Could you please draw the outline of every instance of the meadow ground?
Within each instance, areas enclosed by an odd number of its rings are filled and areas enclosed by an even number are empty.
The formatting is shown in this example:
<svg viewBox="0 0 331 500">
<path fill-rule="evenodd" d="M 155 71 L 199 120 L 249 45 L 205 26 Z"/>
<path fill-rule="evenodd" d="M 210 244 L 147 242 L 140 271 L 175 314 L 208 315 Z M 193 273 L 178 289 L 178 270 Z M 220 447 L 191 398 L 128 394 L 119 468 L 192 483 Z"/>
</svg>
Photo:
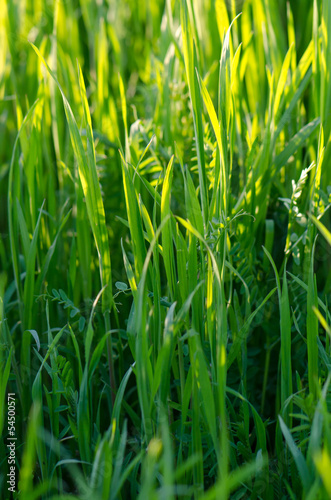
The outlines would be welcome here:
<svg viewBox="0 0 331 500">
<path fill-rule="evenodd" d="M 2 0 L 0 11 L 0 437 L 0 495 L 2 499 L 156 499 L 285 499 L 326 500 L 331 497 L 331 314 L 331 242 L 329 208 L 331 201 L 331 5 L 329 0 L 157 0 Z"/>
</svg>

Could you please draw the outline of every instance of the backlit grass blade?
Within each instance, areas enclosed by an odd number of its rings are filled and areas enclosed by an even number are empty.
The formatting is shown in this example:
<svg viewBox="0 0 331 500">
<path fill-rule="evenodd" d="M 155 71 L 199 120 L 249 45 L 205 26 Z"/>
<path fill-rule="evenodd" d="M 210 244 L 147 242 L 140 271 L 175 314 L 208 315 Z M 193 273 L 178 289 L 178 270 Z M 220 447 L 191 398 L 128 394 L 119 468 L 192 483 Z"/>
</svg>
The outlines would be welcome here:
<svg viewBox="0 0 331 500">
<path fill-rule="evenodd" d="M 230 48 L 230 34 L 232 26 L 240 15 L 239 13 L 232 21 L 226 33 L 223 43 L 220 64 L 219 82 L 218 103 L 219 118 L 221 122 L 223 138 L 223 150 L 225 145 L 226 135 L 229 131 L 229 125 L 231 109 L 231 71 Z M 228 176 L 229 174 L 229 169 L 226 163 L 223 165 Z"/>
<path fill-rule="evenodd" d="M 203 234 L 203 219 L 201 209 L 199 202 L 191 176 L 188 170 L 185 177 L 183 173 L 185 193 L 185 203 L 187 214 L 188 219 L 189 219 L 200 234 Z"/>
<path fill-rule="evenodd" d="M 293 111 L 299 100 L 306 88 L 311 78 L 312 74 L 312 70 L 307 68 L 306 72 L 302 75 L 303 74 L 299 75 L 301 80 L 300 84 L 297 88 L 294 86 L 295 93 L 290 101 L 288 106 L 282 115 L 277 123 L 277 125 L 273 139 L 275 141 L 285 126 L 289 121 L 292 117 Z"/>
<path fill-rule="evenodd" d="M 122 170 L 124 191 L 127 211 L 128 219 L 132 241 L 134 255 L 135 257 L 135 270 L 138 283 L 141 278 L 142 271 L 146 255 L 146 249 L 144 240 L 142 224 L 137 197 L 132 179 L 129 170 L 128 166 L 123 157 L 122 160 Z M 148 277 L 148 281 L 150 284 L 150 280 Z"/>
<path fill-rule="evenodd" d="M 315 465 L 321 477 L 326 490 L 329 497 L 331 496 L 331 479 L 329 473 L 331 469 L 331 462 L 329 453 L 327 449 L 323 447 L 323 450 L 315 455 L 314 459 Z"/>
<path fill-rule="evenodd" d="M 320 82 L 321 86 L 320 91 L 320 113 L 322 122 L 325 129 L 325 134 L 326 138 L 330 138 L 331 128 L 331 121 L 330 116 L 327 110 L 330 109 L 331 103 L 331 91 L 329 83 L 330 79 L 331 45 L 330 39 L 331 19 L 331 7 L 328 0 L 323 0 L 322 5 L 321 32 L 320 70 Z M 328 156 L 329 154 L 330 148 L 329 146 L 328 151 Z"/>
<path fill-rule="evenodd" d="M 181 0 L 181 23 L 183 42 L 183 49 L 186 73 L 190 94 L 193 112 L 196 148 L 197 150 L 199 177 L 201 204 L 203 217 L 205 228 L 208 220 L 208 207 L 207 184 L 204 153 L 201 99 L 200 97 L 199 86 L 195 69 L 197 66 L 196 41 L 193 37 L 192 30 L 189 19 L 187 5 L 187 0 Z"/>
<path fill-rule="evenodd" d="M 102 304 L 105 315 L 106 330 L 110 331 L 110 324 L 109 311 L 113 305 L 111 273 L 111 266 L 108 235 L 105 218 L 105 213 L 97 171 L 93 137 L 92 130 L 91 119 L 86 96 L 86 90 L 81 70 L 79 67 L 79 84 L 84 113 L 84 121 L 87 138 L 87 154 L 86 154 L 81 136 L 74 116 L 68 101 L 55 75 L 49 67 L 38 49 L 32 44 L 33 48 L 60 90 L 67 120 L 72 144 L 78 165 L 79 176 L 86 200 L 86 206 L 88 215 L 99 257 L 99 269 L 102 288 L 107 287 L 103 296 L 103 300 Z M 113 399 L 116 390 L 111 347 L 111 338 L 107 341 L 110 381 Z"/>
<path fill-rule="evenodd" d="M 329 325 L 328 324 L 325 319 L 320 312 L 316 307 L 317 306 L 313 306 L 313 310 L 319 321 L 330 337 L 331 337 L 331 329 Z"/>
<path fill-rule="evenodd" d="M 106 225 L 105 212 L 100 187 L 96 166 L 96 160 L 93 135 L 91 118 L 86 93 L 85 85 L 82 70 L 78 64 L 80 90 L 84 113 L 84 121 L 87 138 L 87 164 L 84 169 L 80 169 L 80 177 L 86 199 L 91 199 L 87 206 L 93 233 L 98 251 L 101 280 L 101 287 L 107 287 L 104 291 L 102 298 L 103 306 L 103 312 L 112 307 L 111 263 L 108 236 L 108 231 Z M 72 127 L 74 128 L 76 122 L 72 121 Z M 71 136 L 73 139 L 73 134 L 71 131 Z M 80 149 L 76 146 L 77 150 Z"/>
<path fill-rule="evenodd" d="M 174 264 L 173 245 L 173 240 L 171 220 L 168 220 L 164 227 L 162 234 L 163 257 L 169 286 L 172 298 L 175 298 L 175 288 L 176 284 Z M 174 157 L 172 157 L 168 165 L 163 185 L 161 203 L 161 222 L 166 218 L 170 218 L 171 211 L 170 210 L 170 194 L 173 172 L 173 161 Z"/>
<path fill-rule="evenodd" d="M 110 309 L 112 304 L 111 281 L 111 273 L 108 234 L 105 222 L 105 215 L 102 197 L 96 167 L 94 145 L 91 124 L 91 120 L 86 98 L 86 92 L 81 70 L 79 70 L 79 76 L 80 88 L 84 112 L 84 118 L 87 136 L 87 154 L 86 154 L 77 124 L 70 106 L 58 81 L 55 75 L 49 67 L 37 47 L 32 44 L 33 48 L 50 75 L 56 83 L 61 93 L 69 128 L 72 145 L 77 159 L 80 179 L 86 200 L 86 206 L 92 231 L 98 252 L 101 281 L 102 286 L 107 285 L 108 289 L 103 296 L 103 311 Z"/>
<path fill-rule="evenodd" d="M 290 66 L 292 54 L 294 48 L 295 47 L 291 46 L 288 51 L 284 60 L 282 68 L 277 86 L 274 102 L 274 108 L 273 113 L 275 117 L 277 115 L 280 103 L 284 90 L 287 81 L 289 68 Z"/>
<path fill-rule="evenodd" d="M 13 149 L 9 170 L 8 191 L 8 220 L 10 244 L 16 289 L 17 293 L 19 310 L 20 310 L 21 321 L 23 321 L 23 304 L 22 289 L 20 279 L 20 275 L 18 259 L 18 251 L 16 242 L 17 242 L 15 230 L 15 224 L 13 212 L 14 203 L 13 194 L 14 174 L 17 173 L 17 151 L 20 134 L 23 133 L 24 129 L 31 119 L 37 107 L 40 106 L 40 101 L 35 101 L 22 122 L 21 127 L 17 135 Z"/>
<path fill-rule="evenodd" d="M 331 380 L 331 375 L 329 370 L 328 376 L 325 381 L 322 389 L 319 394 L 319 399 L 317 402 L 316 409 L 314 413 L 307 453 L 307 463 L 310 467 L 314 461 L 314 457 L 320 453 L 323 434 L 323 431 L 328 421 L 328 411 L 326 401 L 327 396 Z"/>
<path fill-rule="evenodd" d="M 123 242 L 121 242 L 123 257 L 126 273 L 134 299 L 136 303 L 138 299 L 137 294 L 137 286 L 134 274 L 129 260 L 127 256 L 123 246 Z"/>
<path fill-rule="evenodd" d="M 221 169 L 220 177 L 221 187 L 221 210 L 223 210 L 225 215 L 227 212 L 227 162 L 227 145 L 226 134 L 220 132 L 226 126 L 222 119 L 220 124 L 215 111 L 212 101 L 210 97 L 207 89 L 202 79 L 198 75 L 202 95 L 209 117 L 211 121 L 216 138 L 219 151 L 220 155 Z M 219 177 L 216 173 L 215 180 L 215 186 L 218 190 Z M 229 84 L 228 86 L 228 91 L 230 92 Z"/>
<path fill-rule="evenodd" d="M 330 246 L 331 244 L 331 234 L 328 230 L 314 215 L 308 214 L 308 215 L 312 221 L 316 226 L 328 243 Z"/>
</svg>

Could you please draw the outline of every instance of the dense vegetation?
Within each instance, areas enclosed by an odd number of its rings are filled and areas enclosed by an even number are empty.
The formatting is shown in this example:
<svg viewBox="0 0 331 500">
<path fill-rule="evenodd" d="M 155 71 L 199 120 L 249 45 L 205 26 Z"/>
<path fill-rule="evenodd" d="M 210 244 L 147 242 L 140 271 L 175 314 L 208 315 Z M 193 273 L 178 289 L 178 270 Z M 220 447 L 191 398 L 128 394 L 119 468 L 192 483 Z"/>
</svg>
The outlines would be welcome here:
<svg viewBox="0 0 331 500">
<path fill-rule="evenodd" d="M 328 209 L 331 199 L 331 40 L 331 5 L 329 0 L 180 0 L 2 0 L 0 11 L 0 346 L 0 498 L 9 498 L 8 393 L 16 396 L 16 491 L 12 498 L 142 499 L 331 499 L 331 337 L 329 305 L 331 301 L 331 240 Z"/>
</svg>

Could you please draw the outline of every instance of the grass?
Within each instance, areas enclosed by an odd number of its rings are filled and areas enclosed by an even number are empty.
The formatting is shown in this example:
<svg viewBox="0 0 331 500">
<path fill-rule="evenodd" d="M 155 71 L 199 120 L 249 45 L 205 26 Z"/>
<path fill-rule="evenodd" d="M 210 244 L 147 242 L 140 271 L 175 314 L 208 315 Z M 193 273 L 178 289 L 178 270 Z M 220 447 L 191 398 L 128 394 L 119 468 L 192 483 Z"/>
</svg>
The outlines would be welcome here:
<svg viewBox="0 0 331 500">
<path fill-rule="evenodd" d="M 330 373 L 331 368 L 330 313 L 331 292 L 330 253 L 331 158 L 330 133 L 331 8 L 328 0 L 277 1 L 273 0 L 152 2 L 71 0 L 4 1 L 0 15 L 0 204 L 0 406 L 0 498 L 45 499 L 261 499 L 325 499 L 331 496 Z M 9 456 L 8 393 L 15 393 L 15 493 L 8 492 Z"/>
</svg>

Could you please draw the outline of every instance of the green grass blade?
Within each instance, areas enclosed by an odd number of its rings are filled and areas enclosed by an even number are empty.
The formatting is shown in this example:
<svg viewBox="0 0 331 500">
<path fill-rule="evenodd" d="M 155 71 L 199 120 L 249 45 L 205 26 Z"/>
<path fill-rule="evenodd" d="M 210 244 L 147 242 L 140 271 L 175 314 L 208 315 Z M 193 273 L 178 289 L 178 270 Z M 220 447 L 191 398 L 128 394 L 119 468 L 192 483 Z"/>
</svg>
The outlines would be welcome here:
<svg viewBox="0 0 331 500">
<path fill-rule="evenodd" d="M 311 480 L 310 473 L 304 458 L 300 450 L 296 445 L 288 428 L 285 423 L 279 415 L 279 421 L 282 432 L 293 457 L 298 470 L 299 475 L 304 489 L 307 493 L 311 484 Z"/>
<path fill-rule="evenodd" d="M 308 363 L 308 368 L 309 390 L 316 400 L 317 396 L 318 372 L 318 348 L 317 344 L 318 334 L 318 319 L 314 313 L 313 307 L 318 308 L 317 296 L 316 277 L 314 280 L 314 254 L 315 244 L 314 242 L 311 257 L 310 267 L 308 277 L 307 306 L 307 341 Z"/>
<path fill-rule="evenodd" d="M 107 285 L 108 289 L 103 297 L 103 311 L 110 309 L 112 304 L 111 281 L 111 273 L 108 234 L 105 221 L 105 214 L 96 167 L 94 146 L 92 133 L 91 120 L 87 103 L 85 86 L 82 75 L 81 70 L 79 70 L 79 79 L 81 96 L 83 103 L 84 115 L 87 137 L 87 155 L 86 155 L 78 127 L 71 108 L 67 99 L 55 75 L 49 67 L 38 49 L 32 43 L 32 46 L 39 58 L 57 85 L 61 93 L 70 133 L 71 141 L 78 164 L 80 180 L 86 200 L 86 206 L 99 257 L 99 263 L 102 287 Z"/>
</svg>

